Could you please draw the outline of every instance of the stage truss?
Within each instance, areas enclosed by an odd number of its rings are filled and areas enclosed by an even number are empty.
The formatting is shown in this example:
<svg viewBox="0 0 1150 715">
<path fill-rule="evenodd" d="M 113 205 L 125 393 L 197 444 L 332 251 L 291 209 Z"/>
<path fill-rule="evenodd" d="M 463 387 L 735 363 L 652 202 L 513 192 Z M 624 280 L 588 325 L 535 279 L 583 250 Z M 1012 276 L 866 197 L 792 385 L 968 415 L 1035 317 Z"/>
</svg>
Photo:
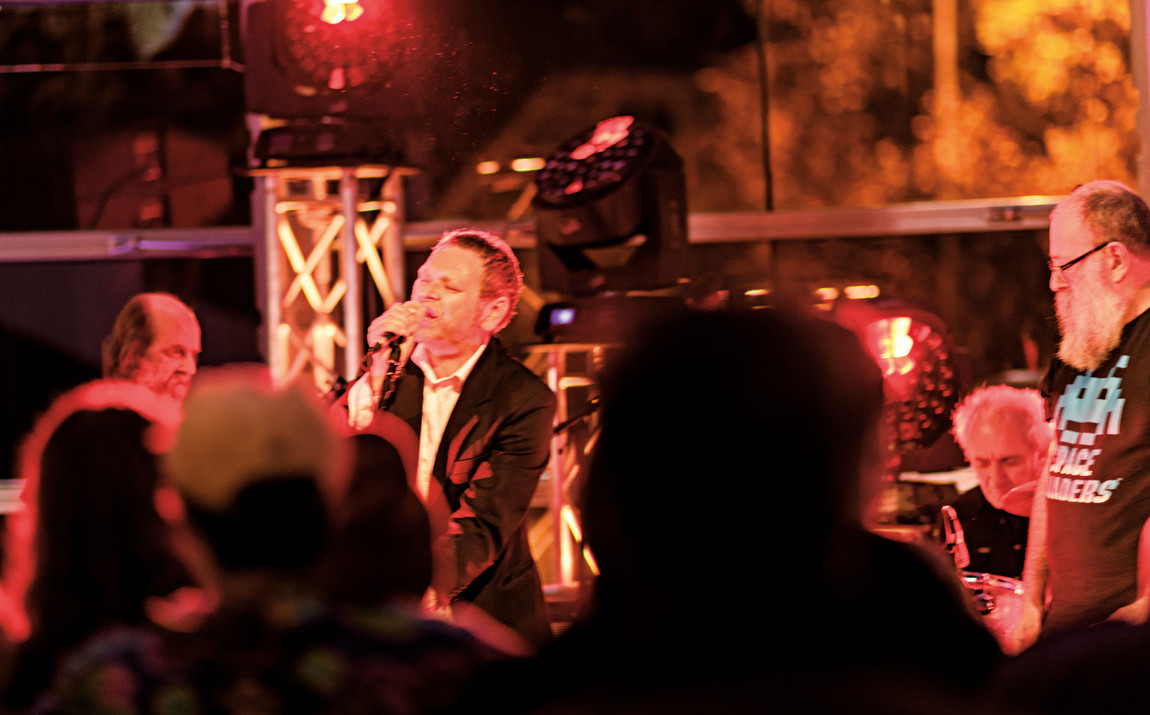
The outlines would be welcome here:
<svg viewBox="0 0 1150 715">
<path fill-rule="evenodd" d="M 365 266 L 384 308 L 405 298 L 403 230 L 403 178 L 413 170 L 379 165 L 358 166 L 273 168 L 253 172 L 262 189 L 264 238 L 263 247 L 266 357 L 274 379 L 286 383 L 308 378 L 324 393 L 341 377 L 350 380 L 357 374 L 363 354 L 365 288 L 361 266 Z"/>
<path fill-rule="evenodd" d="M 583 596 L 582 587 L 597 575 L 597 566 L 591 553 L 584 545 L 580 515 L 577 506 L 589 457 L 594 448 L 599 431 L 597 376 L 611 347 L 605 344 L 586 343 L 539 344 L 528 349 L 526 364 L 543 377 L 557 397 L 555 432 L 552 438 L 550 464 L 536 497 L 536 503 L 547 508 L 546 519 L 537 523 L 531 534 L 531 545 L 543 577 L 545 593 L 550 604 L 577 603 Z"/>
</svg>

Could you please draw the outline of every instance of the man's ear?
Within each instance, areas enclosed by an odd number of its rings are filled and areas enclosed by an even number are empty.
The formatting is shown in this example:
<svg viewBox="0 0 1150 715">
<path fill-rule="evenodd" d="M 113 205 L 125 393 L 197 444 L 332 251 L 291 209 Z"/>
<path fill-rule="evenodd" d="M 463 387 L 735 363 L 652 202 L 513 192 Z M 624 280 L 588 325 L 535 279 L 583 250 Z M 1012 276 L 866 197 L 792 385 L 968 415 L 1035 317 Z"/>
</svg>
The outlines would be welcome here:
<svg viewBox="0 0 1150 715">
<path fill-rule="evenodd" d="M 510 308 L 510 300 L 505 296 L 499 296 L 488 302 L 482 307 L 482 313 L 479 326 L 489 333 L 493 333 L 503 322 L 508 315 Z"/>
<path fill-rule="evenodd" d="M 1104 250 L 1105 257 L 1108 262 L 1112 280 L 1116 283 L 1120 282 L 1129 275 L 1132 268 L 1132 261 L 1133 257 L 1128 246 L 1124 243 L 1119 241 L 1112 241 Z"/>
</svg>

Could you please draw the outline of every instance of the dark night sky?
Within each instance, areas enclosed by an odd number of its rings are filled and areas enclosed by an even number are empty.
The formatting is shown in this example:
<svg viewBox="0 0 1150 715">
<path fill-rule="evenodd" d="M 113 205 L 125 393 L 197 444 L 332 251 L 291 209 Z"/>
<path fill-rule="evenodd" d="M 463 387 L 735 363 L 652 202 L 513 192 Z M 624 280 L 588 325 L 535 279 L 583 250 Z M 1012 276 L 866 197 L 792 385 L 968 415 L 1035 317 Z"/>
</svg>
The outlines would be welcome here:
<svg viewBox="0 0 1150 715">
<path fill-rule="evenodd" d="M 396 115 L 395 106 L 409 107 L 397 121 L 416 125 L 434 137 L 435 150 L 428 160 L 433 185 L 442 186 L 463 156 L 483 145 L 514 113 L 538 82 L 547 75 L 579 68 L 697 68 L 754 38 L 754 23 L 737 0 L 597 0 L 470 2 L 459 0 L 422 0 L 412 4 L 415 50 L 397 84 L 408 83 L 399 101 L 376 89 L 368 113 Z M 235 168 L 241 171 L 249 142 L 244 123 L 244 77 L 235 70 L 163 68 L 161 62 L 220 58 L 219 26 L 214 13 L 194 13 L 166 49 L 152 57 L 158 67 L 118 71 L 67 71 L 0 74 L 0 153 L 10 175 L 20 175 L 19 184 L 0 194 L 0 231 L 76 228 L 70 161 L 74 141 L 97 139 L 109 132 L 149 122 L 178 127 L 226 143 Z M 140 61 L 130 26 L 114 13 L 91 13 L 107 3 L 72 3 L 0 11 L 0 65 L 65 63 L 74 68 L 87 63 Z M 218 223 L 244 223 L 244 188 L 240 186 L 237 213 L 219 217 Z M 244 41 L 236 36 L 235 56 L 244 59 Z"/>
<path fill-rule="evenodd" d="M 232 69 L 171 67 L 165 63 L 221 58 L 218 20 L 209 14 L 192 14 L 168 47 L 142 62 L 130 26 L 108 3 L 68 3 L 0 8 L 0 66 L 64 63 L 67 71 L 0 72 L 0 156 L 5 178 L 0 197 L 0 231 L 70 230 L 78 227 L 77 194 L 123 190 L 115 186 L 87 186 L 98 179 L 75 171 L 86 148 L 137 128 L 174 127 L 223 145 L 231 157 L 235 197 L 232 210 L 216 218 L 218 224 L 247 224 L 249 185 L 243 175 L 249 140 L 245 123 L 244 75 Z M 753 38 L 753 24 L 736 0 L 565 0 L 561 2 L 417 0 L 429 28 L 420 33 L 420 62 L 411 71 L 421 113 L 407 119 L 435 136 L 434 181 L 446 182 L 464 159 L 508 122 L 534 87 L 547 76 L 578 68 L 696 68 Z M 195 299 L 206 334 L 215 336 L 205 364 L 259 358 L 251 341 L 259 318 L 249 305 L 236 305 L 235 295 L 245 295 L 244 268 L 225 261 L 151 261 L 86 264 L 0 264 L 0 300 L 17 300 L 45 324 L 70 324 L 73 328 L 36 330 L 0 324 L 0 390 L 0 479 L 11 466 L 17 439 L 56 392 L 99 375 L 93 352 L 123 301 L 137 290 L 168 290 Z M 92 69 L 104 62 L 137 62 L 138 68 L 121 70 Z M 123 177 L 131 174 L 130 157 L 124 157 Z M 69 286 L 51 298 L 51 285 Z M 242 42 L 233 56 L 244 61 Z M 51 335 L 69 334 L 72 344 Z"/>
</svg>

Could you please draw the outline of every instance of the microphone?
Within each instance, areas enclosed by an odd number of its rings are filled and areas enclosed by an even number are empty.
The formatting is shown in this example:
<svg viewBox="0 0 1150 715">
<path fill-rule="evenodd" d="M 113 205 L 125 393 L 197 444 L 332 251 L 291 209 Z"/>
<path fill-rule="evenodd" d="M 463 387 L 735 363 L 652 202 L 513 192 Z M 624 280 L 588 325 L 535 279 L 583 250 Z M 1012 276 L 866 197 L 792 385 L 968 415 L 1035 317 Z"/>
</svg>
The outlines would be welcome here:
<svg viewBox="0 0 1150 715">
<path fill-rule="evenodd" d="M 395 346 L 402 345 L 406 339 L 406 335 L 398 335 L 390 331 L 386 331 L 383 336 L 383 341 L 389 346 Z"/>
<path fill-rule="evenodd" d="M 401 345 L 406 341 L 406 336 L 402 335 L 398 335 L 390 331 L 383 333 L 382 340 L 369 348 L 367 352 L 368 355 L 381 351 L 385 346 L 393 348 Z"/>
</svg>

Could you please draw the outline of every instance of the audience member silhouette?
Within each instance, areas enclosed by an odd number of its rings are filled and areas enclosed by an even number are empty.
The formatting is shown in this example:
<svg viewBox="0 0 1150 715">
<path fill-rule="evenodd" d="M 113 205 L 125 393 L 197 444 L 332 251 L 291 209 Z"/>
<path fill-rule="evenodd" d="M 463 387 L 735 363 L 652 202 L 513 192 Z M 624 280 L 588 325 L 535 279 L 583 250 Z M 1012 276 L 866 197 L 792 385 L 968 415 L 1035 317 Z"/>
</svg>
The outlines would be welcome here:
<svg viewBox="0 0 1150 715">
<path fill-rule="evenodd" d="M 862 513 L 879 487 L 885 455 L 880 433 L 883 387 L 880 372 L 852 333 L 828 321 L 778 311 L 686 313 L 662 323 L 621 350 L 602 378 L 601 428 L 586 482 L 581 513 L 586 541 L 600 567 L 591 606 L 572 627 L 537 657 L 495 665 L 483 679 L 466 708 L 490 702 L 505 712 L 761 712 L 765 711 L 962 712 L 1002 657 L 991 635 L 981 626 L 954 571 L 916 547 L 884 539 L 864 529 Z"/>
<path fill-rule="evenodd" d="M 330 547 L 322 565 L 320 577 L 325 591 L 336 601 L 355 607 L 372 608 L 382 605 L 406 608 L 418 614 L 421 601 L 431 582 L 431 533 L 426 509 L 408 483 L 417 439 L 406 423 L 383 411 L 376 420 L 385 427 L 373 426 L 347 437 L 352 453 L 353 462 L 346 494 L 340 505 Z"/>
<path fill-rule="evenodd" d="M 1109 715 L 1141 714 L 1150 711 L 1150 693 L 1144 685 L 1150 675 L 1150 624 L 1130 625 L 1117 620 L 1086 627 L 1082 626 L 1043 637 L 1034 645 L 1006 662 L 998 679 L 993 695 L 996 701 L 1024 712 L 1048 715 L 1093 715 L 1100 712 Z"/>
<path fill-rule="evenodd" d="M 157 423 L 170 426 L 177 418 L 176 404 L 141 385 L 115 380 L 91 382 L 59 398 L 38 421 L 24 445 L 21 457 L 24 511 L 12 517 L 7 542 L 5 584 L 16 604 L 23 603 L 24 612 L 8 619 L 8 627 L 18 639 L 27 636 L 20 645 L 3 696 L 7 710 L 24 709 L 47 688 L 59 660 L 94 634 L 114 626 L 136 627 L 149 625 L 154 600 L 190 586 L 190 577 L 173 552 L 166 526 L 153 505 L 159 481 L 156 457 L 148 448 L 149 429 Z"/>
<path fill-rule="evenodd" d="M 57 712 L 126 711 L 146 712 L 377 713 L 422 713 L 450 704 L 474 670 L 499 655 L 464 631 L 444 623 L 421 620 L 403 607 L 363 609 L 350 619 L 344 605 L 401 595 L 408 598 L 424 585 L 429 556 L 415 557 L 412 571 L 345 583 L 329 582 L 317 589 L 317 573 L 338 529 L 333 520 L 333 506 L 343 503 L 348 471 L 347 442 L 316 399 L 299 389 L 274 387 L 264 369 L 236 366 L 203 372 L 187 396 L 184 417 L 161 464 L 182 498 L 191 553 L 203 572 L 213 574 L 220 604 L 194 632 L 133 643 L 114 640 L 99 641 L 67 663 L 68 678 L 57 682 L 53 706 Z M 385 466 L 403 479 L 402 461 L 373 435 L 358 457 L 360 467 Z M 359 494 L 399 514 L 404 504 L 388 504 L 380 487 L 358 485 Z M 420 551 L 430 549 L 427 533 L 407 534 L 401 527 L 402 537 Z M 366 534 L 382 551 L 390 547 L 377 541 L 382 529 Z M 419 524 L 419 515 L 407 514 L 410 523 Z"/>
</svg>

